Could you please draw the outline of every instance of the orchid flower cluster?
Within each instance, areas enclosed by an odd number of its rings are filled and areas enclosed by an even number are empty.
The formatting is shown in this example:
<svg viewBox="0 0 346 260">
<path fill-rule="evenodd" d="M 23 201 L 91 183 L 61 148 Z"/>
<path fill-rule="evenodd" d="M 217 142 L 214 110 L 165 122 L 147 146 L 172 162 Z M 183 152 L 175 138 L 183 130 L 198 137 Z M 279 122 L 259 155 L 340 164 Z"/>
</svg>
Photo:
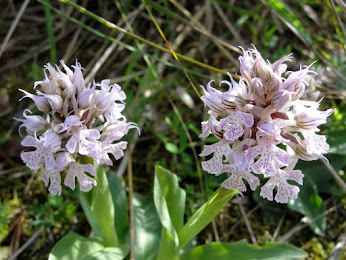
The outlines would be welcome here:
<svg viewBox="0 0 346 260">
<path fill-rule="evenodd" d="M 238 83 L 230 75 L 231 81 L 221 81 L 220 86 L 226 85 L 229 89 L 223 92 L 211 86 L 213 80 L 208 83 L 206 88 L 202 87 L 204 94 L 201 98 L 208 109 L 209 116 L 208 120 L 202 123 L 202 133 L 200 137 L 208 137 L 211 133 L 219 140 L 216 144 L 206 145 L 200 156 L 208 156 L 212 155 L 210 159 L 202 162 L 202 168 L 211 174 L 218 175 L 225 173 L 231 174 L 221 185 L 229 189 L 236 189 L 242 192 L 246 192 L 245 179 L 253 191 L 260 185 L 260 179 L 255 175 L 261 175 L 269 180 L 261 187 L 260 196 L 272 201 L 275 186 L 277 187 L 275 201 L 282 203 L 287 203 L 289 198 L 296 199 L 299 192 L 299 187 L 288 182 L 292 180 L 303 186 L 303 176 L 302 170 L 293 170 L 299 159 L 310 161 L 326 157 L 322 156 L 330 149 L 325 136 L 317 134 L 319 125 L 326 123 L 327 117 L 332 114 L 334 110 L 318 111 L 319 102 L 300 100 L 308 83 L 311 65 L 293 72 L 285 72 L 288 66 L 283 63 L 292 59 L 291 55 L 281 58 L 272 64 L 265 61 L 257 50 L 253 49 L 243 50 L 243 56 L 239 56 L 241 77 Z"/>
<path fill-rule="evenodd" d="M 57 65 L 56 69 L 48 63 L 44 69 L 45 79 L 35 82 L 34 89 L 39 86 L 41 90 L 36 90 L 36 95 L 20 89 L 25 94 L 21 99 L 28 97 L 33 100 L 37 108 L 43 115 L 34 115 L 29 109 L 25 109 L 23 113 L 24 119 L 17 119 L 21 123 L 19 133 L 24 126 L 28 135 L 23 140 L 21 144 L 26 147 L 31 147 L 29 151 L 22 151 L 21 156 L 24 163 L 32 170 L 36 171 L 44 165 L 44 172 L 41 177 L 47 187 L 49 182 L 49 192 L 54 195 L 61 195 L 61 178 L 64 174 L 64 185 L 74 190 L 76 177 L 79 182 L 81 191 L 87 192 L 97 185 L 96 181 L 93 177 L 96 173 L 95 166 L 102 164 L 113 165 L 110 154 L 117 160 L 123 157 L 128 142 L 121 140 L 131 128 L 138 128 L 133 122 L 126 122 L 126 117 L 120 113 L 126 108 L 124 101 L 126 97 L 118 84 L 111 85 L 109 80 L 103 80 L 99 83 L 94 82 L 86 86 L 82 73 L 82 66 L 76 61 L 72 71 L 61 59 L 60 63 L 65 71 L 64 73 Z M 90 161 L 94 163 L 84 163 Z"/>
</svg>

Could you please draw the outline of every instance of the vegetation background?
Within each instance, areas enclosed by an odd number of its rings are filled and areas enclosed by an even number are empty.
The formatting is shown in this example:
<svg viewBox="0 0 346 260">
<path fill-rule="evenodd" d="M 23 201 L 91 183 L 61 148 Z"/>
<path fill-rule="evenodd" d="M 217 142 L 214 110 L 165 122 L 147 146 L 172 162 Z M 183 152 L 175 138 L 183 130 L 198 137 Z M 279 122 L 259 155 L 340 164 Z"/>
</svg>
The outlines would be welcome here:
<svg viewBox="0 0 346 260">
<path fill-rule="evenodd" d="M 301 64 L 307 65 L 317 61 L 312 68 L 316 72 L 304 98 L 317 101 L 324 96 L 321 109 L 332 107 L 336 110 L 320 133 L 327 135 L 332 148 L 328 157 L 331 168 L 318 161 L 299 164 L 305 175 L 304 183 L 297 201 L 282 205 L 262 200 L 257 193 L 249 192 L 232 200 L 196 240 L 197 245 L 216 241 L 236 241 L 246 238 L 248 242 L 262 244 L 268 241 L 289 242 L 307 251 L 310 259 L 343 259 L 346 236 L 346 195 L 331 175 L 333 171 L 345 181 L 346 129 L 345 32 L 344 28 L 346 5 L 342 0 L 320 0 L 286 1 L 280 0 L 242 1 L 226 0 L 182 1 L 171 0 L 119 1 L 74 1 L 79 5 L 75 7 L 65 1 L 29 1 L 1 0 L 0 5 L 0 194 L 0 259 L 16 259 L 46 259 L 52 247 L 70 230 L 86 236 L 91 233 L 75 193 L 65 188 L 61 197 L 50 196 L 38 174 L 34 174 L 20 161 L 21 139 L 18 133 L 19 122 L 12 118 L 21 118 L 24 108 L 35 109 L 30 99 L 17 102 L 22 95 L 17 88 L 32 92 L 33 83 L 43 78 L 43 66 L 47 63 L 56 64 L 62 59 L 71 66 L 77 59 L 85 69 L 84 74 L 87 81 L 108 79 L 121 85 L 127 96 L 125 112 L 128 120 L 139 123 L 142 134 L 138 137 L 134 133 L 128 138 L 131 145 L 130 153 L 111 167 L 122 178 L 128 191 L 126 168 L 130 159 L 133 171 L 133 192 L 139 196 L 150 196 L 153 187 L 154 165 L 159 164 L 176 173 L 187 194 L 187 218 L 207 199 L 220 184 L 224 178 L 209 175 L 201 170 L 199 154 L 205 142 L 214 142 L 212 138 L 200 140 L 200 123 L 206 119 L 206 111 L 199 97 L 202 93 L 199 84 L 205 85 L 212 79 L 218 81 L 229 78 L 226 73 L 239 73 L 238 56 L 242 53 L 238 46 L 248 49 L 253 43 L 266 59 L 273 61 L 290 53 L 296 58 L 288 64 L 290 70 L 297 70 Z M 167 41 L 178 57 L 178 61 L 171 55 Z M 160 26 L 163 34 L 158 31 L 154 21 Z M 155 19 L 150 17 L 146 5 Z"/>
</svg>

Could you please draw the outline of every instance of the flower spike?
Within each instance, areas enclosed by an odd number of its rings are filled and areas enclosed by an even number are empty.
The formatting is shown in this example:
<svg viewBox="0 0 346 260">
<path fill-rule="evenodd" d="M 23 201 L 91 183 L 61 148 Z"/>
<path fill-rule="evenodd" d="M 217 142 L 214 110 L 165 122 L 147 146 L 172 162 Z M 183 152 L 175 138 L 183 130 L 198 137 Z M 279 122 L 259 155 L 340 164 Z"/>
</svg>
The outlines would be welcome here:
<svg viewBox="0 0 346 260">
<path fill-rule="evenodd" d="M 255 190 L 260 184 L 260 179 L 255 175 L 261 175 L 269 180 L 261 187 L 260 195 L 269 200 L 275 199 L 278 203 L 287 203 L 289 199 L 297 199 L 300 188 L 286 181 L 291 180 L 302 186 L 304 174 L 299 170 L 293 170 L 299 158 L 308 161 L 324 158 L 329 148 L 325 136 L 317 134 L 319 125 L 326 123 L 328 117 L 334 112 L 331 108 L 325 111 L 318 111 L 319 102 L 301 100 L 310 76 L 314 72 L 310 70 L 312 64 L 293 72 L 285 73 L 288 66 L 284 63 L 293 59 L 292 53 L 272 63 L 264 60 L 258 50 L 253 45 L 253 49 L 243 50 L 243 55 L 239 57 L 241 78 L 237 83 L 231 76 L 231 81 L 222 80 L 220 84 L 227 84 L 230 90 L 223 92 L 211 86 L 214 80 L 209 81 L 207 87 L 201 86 L 204 94 L 201 98 L 208 110 L 209 118 L 202 125 L 202 133 L 200 137 L 204 138 L 212 134 L 219 140 L 216 144 L 206 144 L 200 156 L 207 156 L 213 154 L 213 156 L 202 163 L 202 168 L 211 174 L 218 175 L 226 173 L 230 176 L 220 185 L 229 189 L 237 189 L 242 192 L 246 191 L 244 180 L 249 184 L 251 189 Z"/>
<path fill-rule="evenodd" d="M 126 117 L 122 113 L 125 108 L 124 100 L 126 96 L 118 84 L 111 85 L 109 80 L 102 80 L 100 84 L 95 82 L 91 85 L 85 86 L 85 81 L 82 72 L 83 68 L 77 61 L 71 70 L 61 59 L 60 64 L 62 68 L 46 64 L 44 71 L 44 80 L 34 82 L 34 89 L 38 88 L 35 95 L 20 89 L 25 94 L 20 100 L 27 97 L 33 100 L 41 115 L 35 115 L 27 108 L 23 113 L 24 119 L 15 119 L 22 123 L 18 130 L 24 128 L 27 134 L 21 144 L 30 149 L 21 153 L 22 160 L 31 170 L 38 171 L 42 165 L 45 171 L 41 174 L 41 178 L 51 194 L 60 195 L 62 191 L 61 184 L 62 179 L 65 186 L 75 190 L 77 178 L 81 192 L 87 192 L 97 185 L 96 181 L 93 177 L 96 173 L 95 167 L 99 164 L 113 165 L 109 153 L 117 160 L 124 156 L 124 151 L 127 146 L 127 142 L 121 139 L 133 128 L 138 128 L 135 123 L 126 121 Z M 83 155 L 93 159 L 94 164 L 79 164 Z"/>
</svg>

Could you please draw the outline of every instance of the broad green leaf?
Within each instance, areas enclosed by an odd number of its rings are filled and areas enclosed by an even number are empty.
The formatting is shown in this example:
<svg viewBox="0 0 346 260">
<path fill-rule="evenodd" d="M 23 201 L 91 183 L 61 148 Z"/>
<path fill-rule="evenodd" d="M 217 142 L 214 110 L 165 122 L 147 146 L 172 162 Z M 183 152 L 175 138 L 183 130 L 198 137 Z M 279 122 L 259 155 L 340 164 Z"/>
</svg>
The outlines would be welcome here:
<svg viewBox="0 0 346 260">
<path fill-rule="evenodd" d="M 115 247 L 107 247 L 103 249 L 93 253 L 84 258 L 83 260 L 120 260 L 124 259 L 127 256 L 128 252 L 124 252 L 122 249 Z"/>
<path fill-rule="evenodd" d="M 97 172 L 95 178 L 97 181 L 97 185 L 89 192 L 92 192 L 92 196 L 90 206 L 92 212 L 95 219 L 102 231 L 103 235 L 103 241 L 105 246 L 111 247 L 115 247 L 119 245 L 115 227 L 115 222 L 114 218 L 115 212 L 114 205 L 112 199 L 111 193 L 109 189 L 109 185 L 106 174 L 102 165 L 97 167 Z"/>
<path fill-rule="evenodd" d="M 180 231 L 178 234 L 180 243 L 178 247 L 182 248 L 195 236 L 211 222 L 214 218 L 226 204 L 235 194 L 240 193 L 236 190 L 229 190 L 222 187 L 215 191 L 211 198 L 203 205 L 197 210 Z"/>
<path fill-rule="evenodd" d="M 98 251 L 104 249 L 104 245 L 103 245 L 101 240 L 94 238 L 87 238 L 73 232 L 69 232 L 66 236 L 61 239 L 53 248 L 49 256 L 49 260 L 67 260 L 76 259 L 83 260 L 87 259 L 87 256 L 97 252 Z"/>
<path fill-rule="evenodd" d="M 185 191 L 178 186 L 177 176 L 169 171 L 160 166 L 156 166 L 155 169 L 154 196 L 154 201 L 157 212 L 161 222 L 164 227 L 170 232 L 173 237 L 176 246 L 178 246 L 179 242 L 177 233 L 180 231 L 183 226 L 184 217 L 185 201 L 186 196 Z"/>
<path fill-rule="evenodd" d="M 128 244 L 129 231 L 128 208 L 128 202 L 125 191 L 122 184 L 120 179 L 115 172 L 111 171 L 107 171 L 107 178 L 115 212 L 114 213 L 114 226 L 116 227 L 116 231 L 120 247 L 126 245 L 129 249 Z"/>
<path fill-rule="evenodd" d="M 302 188 L 303 190 L 306 185 L 313 187 L 317 192 L 322 193 L 326 193 L 336 195 L 342 194 L 342 191 L 338 185 L 333 183 L 334 180 L 331 174 L 325 166 L 320 160 L 315 161 L 308 161 L 310 162 L 303 161 L 299 161 L 295 169 L 301 169 L 304 175 L 304 185 Z M 346 165 L 346 160 L 345 156 L 339 155 L 329 155 L 328 153 L 327 157 L 331 166 L 338 172 L 340 170 Z"/>
<path fill-rule="evenodd" d="M 183 254 L 180 258 L 182 260 L 211 260 L 209 259 L 226 260 L 232 259 L 241 260 L 280 260 L 301 259 L 307 257 L 307 253 L 300 249 L 288 244 L 272 243 L 268 243 L 263 247 L 253 246 L 247 244 L 245 240 L 241 240 L 233 243 L 213 242 L 209 244 L 196 247 L 190 250 Z"/>
<path fill-rule="evenodd" d="M 326 210 L 318 193 L 328 193 L 336 195 L 340 194 L 342 192 L 339 187 L 335 186 L 333 183 L 333 178 L 321 161 L 315 161 L 309 162 L 301 161 L 297 164 L 296 169 L 301 169 L 304 175 L 304 185 L 300 187 L 300 191 L 297 200 L 289 200 L 288 207 L 293 210 L 297 211 L 301 213 L 311 220 L 322 214 Z M 310 228 L 317 234 L 321 235 L 324 233 L 326 226 L 326 219 L 324 215 L 310 224 Z M 340 170 L 345 164 L 345 157 L 338 155 L 328 155 L 329 161 L 336 171 Z"/>
<path fill-rule="evenodd" d="M 322 199 L 314 189 L 307 185 L 300 192 L 298 198 L 295 200 L 291 199 L 288 203 L 288 207 L 292 210 L 297 211 L 301 213 L 306 216 L 309 220 L 313 219 L 324 212 L 325 210 L 323 203 L 321 204 L 320 202 Z M 324 216 L 317 219 L 309 225 L 313 232 L 319 235 L 323 235 L 326 227 L 326 220 L 325 216 Z"/>
<path fill-rule="evenodd" d="M 88 221 L 88 222 L 92 229 L 95 235 L 96 236 L 102 238 L 103 236 L 103 232 L 99 225 L 98 224 L 94 216 L 90 206 L 90 203 L 88 202 L 89 198 L 88 198 L 91 193 L 92 192 L 87 193 L 81 192 L 79 194 L 79 199 L 85 215 Z"/>
<path fill-rule="evenodd" d="M 151 197 L 144 197 L 134 196 L 133 201 L 135 224 L 135 260 L 151 260 L 155 259 L 156 254 L 159 247 L 161 231 L 162 227 L 160 220 L 157 214 L 153 200 Z"/>
<path fill-rule="evenodd" d="M 329 153 L 333 154 L 346 155 L 346 139 L 345 130 L 336 130 L 328 132 L 328 136 L 327 140 L 329 145 L 330 145 Z"/>
<path fill-rule="evenodd" d="M 169 231 L 164 227 L 163 226 L 161 234 L 160 245 L 157 253 L 156 260 L 167 259 L 174 260 L 178 259 L 178 253 L 176 243 L 174 240 L 174 238 L 170 231 Z"/>
</svg>

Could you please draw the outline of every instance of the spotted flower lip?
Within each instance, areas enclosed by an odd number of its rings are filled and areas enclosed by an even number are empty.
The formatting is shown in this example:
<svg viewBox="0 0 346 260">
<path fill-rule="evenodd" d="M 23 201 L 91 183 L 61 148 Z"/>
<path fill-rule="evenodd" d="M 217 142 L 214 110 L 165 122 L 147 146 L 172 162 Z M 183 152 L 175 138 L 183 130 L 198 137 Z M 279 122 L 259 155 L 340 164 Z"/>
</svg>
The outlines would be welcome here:
<svg viewBox="0 0 346 260">
<path fill-rule="evenodd" d="M 319 131 L 318 126 L 325 123 L 334 110 L 318 111 L 320 102 L 301 100 L 310 75 L 315 73 L 310 69 L 312 65 L 301 67 L 298 71 L 286 72 L 287 68 L 285 62 L 293 60 L 292 53 L 272 63 L 264 60 L 256 48 L 245 50 L 240 47 L 243 51 L 243 55 L 239 57 L 241 78 L 237 83 L 233 78 L 229 81 L 223 80 L 219 85 L 225 84 L 229 86 L 229 90 L 223 92 L 212 86 L 213 80 L 208 83 L 206 87 L 201 86 L 204 94 L 201 98 L 208 110 L 209 118 L 202 125 L 202 133 L 200 137 L 204 138 L 212 134 L 219 140 L 216 144 L 206 144 L 200 155 L 209 157 L 206 161 L 202 162 L 202 168 L 211 174 L 220 175 L 227 172 L 231 176 L 220 185 L 229 189 L 237 189 L 242 192 L 246 192 L 245 179 L 253 191 L 260 185 L 260 179 L 255 175 L 261 175 L 269 180 L 261 187 L 260 195 L 264 198 L 282 203 L 287 203 L 289 199 L 297 199 L 299 191 L 299 187 L 286 181 L 293 181 L 302 186 L 304 174 L 299 170 L 293 170 L 298 159 L 309 161 L 323 158 L 329 147 L 325 136 L 317 134 Z"/>
<path fill-rule="evenodd" d="M 135 123 L 127 122 L 126 118 L 122 113 L 125 108 L 124 102 L 126 95 L 118 84 L 111 85 L 109 80 L 103 80 L 99 83 L 94 82 L 86 87 L 82 72 L 83 68 L 77 61 L 71 70 L 61 59 L 62 70 L 57 65 L 53 67 L 49 63 L 45 65 L 43 80 L 34 82 L 35 95 L 20 89 L 25 94 L 20 100 L 26 97 L 32 99 L 41 115 L 35 115 L 27 108 L 23 113 L 24 119 L 15 118 L 22 123 L 18 130 L 25 129 L 27 134 L 21 144 L 25 147 L 29 147 L 30 151 L 22 151 L 21 156 L 24 163 L 32 170 L 37 171 L 43 166 L 45 171 L 40 176 L 47 187 L 49 185 L 48 191 L 54 195 L 60 195 L 62 191 L 61 184 L 62 179 L 65 186 L 74 190 L 78 179 L 80 191 L 87 192 L 98 184 L 93 177 L 96 173 L 95 167 L 100 164 L 113 165 L 111 157 L 118 160 L 123 156 L 128 143 L 123 139 L 130 129 L 134 128 L 139 129 Z M 78 163 L 83 155 L 93 159 L 93 164 L 84 164 Z"/>
</svg>

